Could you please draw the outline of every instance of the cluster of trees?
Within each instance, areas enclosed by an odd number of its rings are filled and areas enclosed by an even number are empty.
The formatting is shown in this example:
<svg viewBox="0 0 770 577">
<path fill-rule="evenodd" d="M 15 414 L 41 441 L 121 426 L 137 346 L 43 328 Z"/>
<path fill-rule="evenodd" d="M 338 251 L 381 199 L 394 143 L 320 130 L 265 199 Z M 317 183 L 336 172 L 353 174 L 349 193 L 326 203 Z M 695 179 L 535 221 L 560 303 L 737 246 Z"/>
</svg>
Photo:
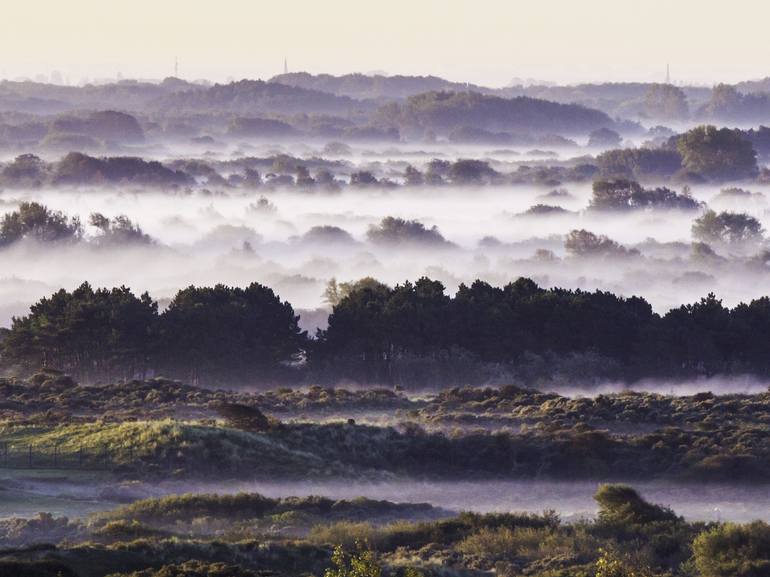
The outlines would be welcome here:
<svg viewBox="0 0 770 577">
<path fill-rule="evenodd" d="M 443 237 L 436 226 L 428 228 L 421 222 L 414 220 L 407 220 L 397 217 L 387 216 L 377 225 L 372 225 L 367 232 L 367 239 L 372 243 L 384 246 L 399 247 L 419 246 L 430 247 L 448 247 L 453 245 Z"/>
<path fill-rule="evenodd" d="M 604 152 L 597 157 L 597 165 L 602 176 L 641 179 L 668 179 L 724 181 L 750 179 L 758 175 L 757 155 L 752 142 L 761 138 L 757 133 L 745 133 L 740 130 L 703 125 L 692 129 L 680 135 L 671 136 L 662 148 L 615 149 Z"/>
<path fill-rule="evenodd" d="M 424 278 L 391 288 L 373 279 L 329 287 L 327 298 L 334 305 L 327 328 L 310 341 L 299 328 L 291 304 L 281 301 L 270 289 L 255 283 L 244 289 L 218 285 L 212 288 L 190 287 L 179 292 L 161 314 L 156 303 L 146 294 L 137 297 L 126 288 L 93 290 L 87 283 L 70 293 L 62 290 L 32 306 L 29 315 L 15 319 L 2 340 L 3 364 L 33 370 L 43 366 L 64 370 L 85 380 L 124 378 L 155 372 L 194 383 L 220 381 L 231 383 L 262 382 L 292 374 L 299 379 L 296 362 L 306 355 L 309 362 L 302 365 L 312 378 L 350 379 L 363 382 L 400 382 L 404 363 L 415 362 L 454 371 L 453 379 L 472 374 L 477 367 L 531 365 L 534 358 L 584 359 L 583 368 L 596 378 L 612 375 L 633 378 L 661 376 L 687 377 L 725 372 L 770 375 L 770 298 L 765 297 L 728 309 L 713 294 L 660 316 L 641 297 L 622 298 L 607 292 L 542 288 L 524 277 L 501 288 L 479 281 L 460 287 L 454 298 L 447 295 L 441 282 Z M 605 245 L 607 240 L 575 233 L 570 241 L 578 252 L 582 245 Z"/>
<path fill-rule="evenodd" d="M 79 217 L 69 217 L 60 211 L 55 211 L 35 202 L 22 202 L 17 210 L 4 214 L 0 222 L 0 247 L 7 247 L 21 241 L 68 243 L 78 242 L 83 239 L 83 227 Z M 154 241 L 125 215 L 119 215 L 111 219 L 100 213 L 92 213 L 88 222 L 99 231 L 92 241 L 95 245 L 128 244 L 150 244 Z"/>
<path fill-rule="evenodd" d="M 5 331 L 2 342 L 3 364 L 29 370 L 45 367 L 58 368 L 87 381 L 129 378 L 159 372 L 193 383 L 208 383 L 214 380 L 224 380 L 231 383 L 260 382 L 281 378 L 290 372 L 289 367 L 305 348 L 305 334 L 297 326 L 298 319 L 289 303 L 281 302 L 271 289 L 255 283 L 245 288 L 235 288 L 219 285 L 211 288 L 192 286 L 178 292 L 164 312 L 159 313 L 158 304 L 145 293 L 138 297 L 125 287 L 95 290 L 85 282 L 71 293 L 63 289 L 33 305 L 28 316 L 13 319 L 11 328 Z"/>
<path fill-rule="evenodd" d="M 589 133 L 588 147 L 607 148 L 616 148 L 621 144 L 622 140 L 621 136 L 616 131 L 606 128 L 600 128 Z"/>
<path fill-rule="evenodd" d="M 224 84 L 215 84 L 209 87 L 194 87 L 165 94 L 153 103 L 159 112 L 214 113 L 221 114 L 225 112 L 247 115 L 311 113 L 345 115 L 350 112 L 367 108 L 371 109 L 371 105 L 345 96 L 338 96 L 316 90 L 257 80 L 243 80 Z"/>
<path fill-rule="evenodd" d="M 192 178 L 186 173 L 168 168 L 158 161 L 149 161 L 136 157 L 108 157 L 98 158 L 79 152 L 70 152 L 58 161 L 49 163 L 32 154 L 22 154 L 0 169 L 0 184 L 10 188 L 35 188 L 43 186 L 72 185 L 136 184 L 148 186 L 177 187 L 192 184 Z"/>
<path fill-rule="evenodd" d="M 608 150 L 597 156 L 596 161 L 601 175 L 605 177 L 619 177 L 639 180 L 666 179 L 672 177 L 681 169 L 682 163 L 681 157 L 677 151 L 668 149 L 656 148 L 627 148 Z"/>
<path fill-rule="evenodd" d="M 574 104 L 563 104 L 522 96 L 511 98 L 482 94 L 477 92 L 456 92 L 432 91 L 409 97 L 404 104 L 392 103 L 384 106 L 377 111 L 376 117 L 378 122 L 387 126 L 397 126 L 402 132 L 415 131 L 430 131 L 436 133 L 448 133 L 460 127 L 470 127 L 488 130 L 536 133 L 584 134 L 600 128 L 614 126 L 612 119 L 603 112 Z"/>
<path fill-rule="evenodd" d="M 644 100 L 643 112 L 647 117 L 668 121 L 680 121 L 686 119 L 689 115 L 689 107 L 686 95 L 682 89 L 670 84 L 652 84 L 645 95 Z"/>
<path fill-rule="evenodd" d="M 108 110 L 91 112 L 84 115 L 66 115 L 58 116 L 51 122 L 47 139 L 56 136 L 74 136 L 90 138 L 103 142 L 116 142 L 130 144 L 141 143 L 144 139 L 144 133 L 139 123 L 135 117 L 126 113 Z"/>
<path fill-rule="evenodd" d="M 26 115 L 18 117 L 24 121 L 14 124 L 0 124 L 0 143 L 16 147 L 40 146 L 47 149 L 70 150 L 102 149 L 113 146 L 126 144 L 130 145 L 143 142 L 145 138 L 144 131 L 136 117 L 127 113 L 110 110 L 99 110 L 74 114 L 70 112 L 52 117 L 30 117 Z M 14 121 L 12 117 L 4 120 Z M 10 105 L 11 110 L 17 106 Z"/>
<path fill-rule="evenodd" d="M 473 126 L 463 125 L 450 131 L 447 136 L 449 142 L 480 145 L 529 147 L 558 148 L 575 149 L 579 145 L 573 140 L 557 134 L 547 134 L 512 132 L 489 130 Z M 605 130 L 611 133 L 615 132 L 608 129 L 597 129 L 590 134 L 598 134 L 600 139 Z M 603 146 L 608 144 L 599 144 L 595 142 L 594 145 Z"/>
<path fill-rule="evenodd" d="M 82 236 L 82 225 L 77 217 L 68 217 L 59 211 L 53 211 L 38 203 L 32 202 L 22 202 L 17 210 L 4 214 L 0 226 L 0 246 L 5 247 L 26 239 L 42 242 L 73 242 L 79 240 Z"/>
<path fill-rule="evenodd" d="M 306 72 L 294 72 L 281 74 L 273 77 L 269 81 L 292 86 L 360 99 L 387 99 L 402 98 L 433 90 L 468 90 L 468 83 L 453 82 L 434 76 L 408 76 L 400 75 L 386 76 L 378 74 L 369 75 L 354 73 L 337 76 L 326 74 L 313 75 Z M 482 87 L 473 86 L 474 91 Z"/>
<path fill-rule="evenodd" d="M 244 117 L 237 117 L 231 121 L 226 132 L 231 136 L 238 137 L 257 137 L 278 138 L 290 136 L 296 133 L 295 129 L 288 123 L 273 119 Z"/>
<path fill-rule="evenodd" d="M 100 232 L 94 239 L 95 244 L 100 245 L 153 244 L 154 240 L 150 236 L 143 232 L 139 226 L 135 224 L 125 215 L 119 215 L 111 219 L 100 213 L 92 213 L 88 222 Z"/>
<path fill-rule="evenodd" d="M 767 92 L 761 93 L 741 93 L 733 85 L 719 84 L 713 88 L 710 100 L 700 108 L 698 112 L 701 117 L 717 119 L 724 122 L 752 123 L 766 119 L 770 108 L 770 96 Z"/>
<path fill-rule="evenodd" d="M 636 209 L 664 209 L 697 210 L 703 205 L 691 196 L 689 188 L 685 187 L 681 194 L 666 187 L 658 187 L 651 189 L 645 189 L 638 182 L 624 178 L 615 178 L 613 179 L 599 179 L 594 181 L 592 191 L 592 197 L 589 204 L 589 209 L 607 211 L 622 211 Z"/>
<path fill-rule="evenodd" d="M 485 185 L 531 183 L 554 186 L 566 181 L 582 182 L 593 178 L 598 173 L 603 179 L 622 178 L 632 180 L 730 181 L 755 178 L 758 174 L 755 146 L 764 153 L 770 150 L 770 129 L 747 131 L 701 126 L 680 135 L 667 136 L 657 147 L 607 150 L 597 156 L 595 163 L 560 165 L 519 165 L 514 173 L 499 172 L 489 162 L 477 159 L 431 160 L 422 171 L 410 165 L 403 172 L 403 182 L 410 186 L 453 184 L 458 185 Z M 24 154 L 0 167 L 0 185 L 10 188 L 35 188 L 43 186 L 125 184 L 171 188 L 203 186 L 256 188 L 263 185 L 307 189 L 336 190 L 345 185 L 345 175 L 350 174 L 349 183 L 352 187 L 396 187 L 398 182 L 363 167 L 348 174 L 349 167 L 340 161 L 317 158 L 298 158 L 283 154 L 262 158 L 244 158 L 218 164 L 214 161 L 180 159 L 166 164 L 134 157 L 96 157 L 73 151 L 56 162 L 46 162 L 31 154 Z M 575 146 L 574 142 L 552 135 L 502 138 L 503 134 L 463 125 L 451 132 L 457 140 L 480 142 L 536 143 L 551 146 Z M 232 120 L 229 131 L 232 136 L 287 135 L 293 130 L 288 123 L 266 118 L 239 117 Z M 618 144 L 620 137 L 615 131 L 602 127 L 591 132 L 591 145 L 604 147 Z M 349 154 L 349 146 L 333 141 L 326 147 L 330 156 Z"/>
<path fill-rule="evenodd" d="M 629 249 L 611 239 L 605 235 L 598 235 L 590 231 L 583 229 L 577 229 L 569 232 L 566 237 L 564 245 L 566 252 L 570 255 L 582 258 L 623 258 L 631 256 L 640 256 L 639 250 L 634 249 Z"/>
<path fill-rule="evenodd" d="M 758 171 L 756 159 L 756 153 L 750 141 L 738 130 L 705 125 L 697 127 L 675 138 L 676 148 L 682 158 L 682 165 L 685 170 L 696 174 L 709 180 L 737 180 L 751 178 L 757 175 Z"/>
<path fill-rule="evenodd" d="M 171 170 L 157 161 L 149 161 L 136 157 L 110 157 L 100 158 L 92 157 L 82 153 L 72 152 L 56 163 L 53 178 L 53 184 L 77 185 L 111 183 L 131 183 L 152 186 L 178 186 L 192 183 L 189 176 L 183 173 Z"/>
<path fill-rule="evenodd" d="M 506 174 L 497 171 L 486 161 L 474 159 L 459 159 L 453 162 L 440 159 L 430 161 L 423 172 L 409 165 L 404 174 L 404 182 L 411 186 L 451 184 L 474 185 L 532 182 L 557 184 L 561 180 L 581 181 L 592 178 L 596 172 L 608 179 L 619 178 L 638 180 L 662 180 L 671 178 L 688 181 L 728 181 L 754 178 L 758 172 L 754 142 L 770 150 L 770 138 L 763 132 L 701 126 L 682 134 L 668 137 L 660 148 L 611 149 L 597 156 L 596 163 L 566 167 L 520 167 L 516 173 Z M 328 185 L 335 182 L 332 175 L 312 178 L 300 159 L 296 159 L 283 168 L 283 174 L 289 173 L 287 184 L 307 187 L 316 184 Z M 503 144 L 515 142 L 502 133 L 493 133 L 484 129 L 461 126 L 452 132 L 456 140 Z M 358 171 L 351 176 L 350 183 L 354 186 L 396 186 L 395 182 L 387 179 L 379 179 L 370 171 Z M 612 130 L 601 128 L 591 132 L 591 140 L 595 146 L 607 146 L 619 141 L 619 135 Z M 555 146 L 568 146 L 575 143 L 563 139 L 548 144 Z"/>
<path fill-rule="evenodd" d="M 725 372 L 744 372 L 762 374 L 770 373 L 770 299 L 764 297 L 728 310 L 713 294 L 694 304 L 674 309 L 660 317 L 643 298 L 622 298 L 606 292 L 590 292 L 541 288 L 529 279 L 520 279 L 499 289 L 479 280 L 469 286 L 461 285 L 454 298 L 446 295 L 442 283 L 425 278 L 393 287 L 370 281 L 349 290 L 333 309 L 327 329 L 319 333 L 311 358 L 316 364 L 333 366 L 337 377 L 372 382 L 390 382 L 398 379 L 400 362 L 411 359 L 428 359 L 448 365 L 458 358 L 469 363 L 526 363 L 529 355 L 566 357 L 585 354 L 600 359 L 597 371 L 616 369 L 624 377 L 687 376 Z"/>
<path fill-rule="evenodd" d="M 719 244 L 742 245 L 750 245 L 762 241 L 764 237 L 764 231 L 760 222 L 755 218 L 747 214 L 724 211 L 719 213 L 709 210 L 695 220 L 692 226 L 692 233 L 694 238 L 701 242 Z"/>
</svg>

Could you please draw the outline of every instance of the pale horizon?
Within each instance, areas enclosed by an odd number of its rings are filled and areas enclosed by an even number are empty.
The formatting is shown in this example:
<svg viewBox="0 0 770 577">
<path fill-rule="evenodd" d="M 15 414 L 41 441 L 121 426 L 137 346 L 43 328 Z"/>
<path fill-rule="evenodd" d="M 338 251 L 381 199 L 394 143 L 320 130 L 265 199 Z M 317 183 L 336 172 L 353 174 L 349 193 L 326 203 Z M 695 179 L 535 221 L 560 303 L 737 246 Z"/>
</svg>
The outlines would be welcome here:
<svg viewBox="0 0 770 577">
<path fill-rule="evenodd" d="M 737 0 L 729 11 L 718 11 L 716 2 L 681 1 L 674 4 L 656 0 L 642 4 L 628 0 L 555 1 L 547 5 L 489 0 L 453 4 L 428 0 L 417 4 L 396 0 L 381 8 L 347 0 L 324 2 L 290 1 L 268 7 L 241 0 L 222 0 L 216 10 L 175 0 L 163 2 L 101 3 L 90 0 L 66 2 L 31 2 L 8 7 L 0 29 L 0 48 L 6 56 L 0 64 L 0 78 L 58 79 L 71 84 L 121 77 L 159 80 L 172 75 L 178 57 L 180 79 L 222 82 L 244 78 L 267 79 L 282 72 L 285 57 L 291 71 L 340 75 L 354 72 L 436 76 L 493 87 L 509 85 L 514 78 L 560 83 L 641 81 L 662 82 L 669 63 L 673 83 L 706 85 L 762 78 L 770 74 L 770 45 L 764 41 L 764 26 L 770 7 L 757 1 Z"/>
</svg>

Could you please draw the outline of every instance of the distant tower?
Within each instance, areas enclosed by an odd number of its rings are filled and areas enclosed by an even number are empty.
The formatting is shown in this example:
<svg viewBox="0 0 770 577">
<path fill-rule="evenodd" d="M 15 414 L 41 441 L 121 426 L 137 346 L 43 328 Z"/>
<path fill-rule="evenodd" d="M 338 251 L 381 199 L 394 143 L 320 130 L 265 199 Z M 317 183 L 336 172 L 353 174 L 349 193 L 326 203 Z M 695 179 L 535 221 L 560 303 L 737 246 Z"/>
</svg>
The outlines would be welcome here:
<svg viewBox="0 0 770 577">
<path fill-rule="evenodd" d="M 671 84 L 670 73 L 670 66 L 667 62 L 666 73 L 666 78 L 665 82 L 667 85 Z"/>
<path fill-rule="evenodd" d="M 174 77 L 177 78 L 178 78 L 178 57 L 175 57 L 174 72 Z"/>
<path fill-rule="evenodd" d="M 285 57 L 284 61 L 284 65 L 283 70 L 284 74 L 288 74 L 288 67 L 287 60 Z"/>
</svg>

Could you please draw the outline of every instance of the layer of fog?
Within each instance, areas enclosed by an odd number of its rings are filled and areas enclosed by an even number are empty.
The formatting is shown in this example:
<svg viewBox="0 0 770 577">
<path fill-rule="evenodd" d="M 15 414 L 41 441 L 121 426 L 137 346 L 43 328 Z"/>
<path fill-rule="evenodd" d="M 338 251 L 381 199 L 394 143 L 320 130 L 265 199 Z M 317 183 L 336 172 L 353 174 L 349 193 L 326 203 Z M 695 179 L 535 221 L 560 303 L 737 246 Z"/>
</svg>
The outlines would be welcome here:
<svg viewBox="0 0 770 577">
<path fill-rule="evenodd" d="M 540 512 L 550 509 L 555 511 L 567 522 L 596 515 L 597 507 L 592 497 L 600 481 L 426 481 L 396 480 L 383 482 L 345 481 L 220 482 L 216 483 L 164 482 L 149 484 L 134 483 L 123 488 L 107 481 L 83 485 L 61 482 L 39 483 L 25 491 L 7 490 L 1 500 L 0 517 L 33 517 L 40 511 L 77 518 L 98 511 L 108 510 L 127 500 L 167 494 L 256 492 L 271 497 L 320 495 L 336 499 L 352 499 L 360 496 L 397 502 L 426 503 L 450 511 L 498 512 L 519 511 Z M 681 484 L 665 482 L 634 482 L 633 486 L 649 501 L 669 507 L 689 520 L 711 521 L 724 520 L 743 522 L 759 519 L 770 521 L 770 492 L 766 485 Z"/>
<path fill-rule="evenodd" d="M 546 392 L 553 392 L 566 397 L 595 397 L 600 395 L 617 394 L 630 392 L 651 393 L 681 397 L 709 392 L 715 395 L 752 395 L 769 393 L 770 387 L 770 381 L 764 380 L 748 375 L 742 376 L 717 376 L 707 377 L 691 380 L 675 380 L 645 379 L 633 383 L 609 382 L 587 387 L 546 384 L 539 388 Z"/>
<path fill-rule="evenodd" d="M 254 281 L 271 286 L 284 299 L 305 312 L 304 324 L 311 328 L 324 322 L 323 303 L 323 289 L 332 277 L 344 282 L 370 275 L 392 285 L 426 275 L 444 282 L 449 292 L 479 277 L 499 286 L 521 276 L 530 276 L 543 286 L 609 290 L 620 294 L 644 296 L 659 312 L 696 300 L 712 290 L 730 306 L 768 293 L 768 268 L 750 268 L 732 261 L 712 263 L 691 260 L 691 226 L 698 213 L 680 211 L 601 214 L 587 210 L 591 185 L 573 185 L 554 195 L 551 188 L 537 186 L 346 189 L 337 194 L 280 190 L 246 194 L 241 192 L 176 194 L 122 190 L 65 190 L 5 191 L 0 198 L 4 212 L 12 210 L 22 201 L 33 200 L 87 221 L 90 213 L 99 211 L 109 217 L 125 214 L 159 242 L 151 247 L 17 246 L 0 251 L 0 324 L 7 325 L 12 315 L 24 314 L 31 303 L 61 287 L 72 289 L 85 280 L 96 286 L 126 285 L 138 292 L 146 291 L 163 302 L 184 286 L 218 283 L 244 285 Z M 367 242 L 366 231 L 387 216 L 419 221 L 429 228 L 435 226 L 453 247 L 388 247 Z M 644 257 L 608 260 L 565 258 L 564 237 L 572 229 L 586 229 L 640 250 Z M 768 228 L 770 216 L 763 198 L 757 196 L 745 201 L 716 198 L 716 187 L 694 186 L 692 192 L 696 199 L 754 214 Z M 336 226 L 351 234 L 353 239 L 329 242 L 302 236 L 316 226 Z M 569 211 L 555 216 L 520 216 L 535 203 L 559 206 Z M 494 237 L 494 242 L 481 242 L 486 237 Z"/>
</svg>

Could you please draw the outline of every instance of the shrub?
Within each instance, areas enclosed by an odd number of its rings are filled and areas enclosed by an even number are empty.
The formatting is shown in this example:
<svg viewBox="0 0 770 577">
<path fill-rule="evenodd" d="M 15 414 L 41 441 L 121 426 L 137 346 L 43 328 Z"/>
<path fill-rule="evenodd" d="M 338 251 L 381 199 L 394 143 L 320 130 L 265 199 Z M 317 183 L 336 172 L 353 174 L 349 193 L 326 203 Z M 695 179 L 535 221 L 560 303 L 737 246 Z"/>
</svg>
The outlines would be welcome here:
<svg viewBox="0 0 770 577">
<path fill-rule="evenodd" d="M 334 523 L 321 525 L 317 525 L 311 529 L 308 538 L 311 542 L 318 544 L 336 544 L 348 549 L 354 546 L 357 542 L 362 540 L 368 543 L 373 543 L 377 541 L 375 528 L 369 522 L 359 522 L 342 521 Z"/>
<path fill-rule="evenodd" d="M 369 550 L 362 550 L 360 546 L 358 552 L 351 555 L 347 555 L 341 546 L 337 546 L 334 551 L 332 558 L 333 567 L 327 569 L 324 573 L 324 577 L 380 577 L 382 573 L 382 568 L 376 561 L 374 553 Z"/>
<path fill-rule="evenodd" d="M 517 557 L 524 557 L 531 558 L 540 557 L 548 553 L 542 551 L 542 546 L 552 532 L 549 528 L 511 527 L 504 526 L 495 528 L 483 528 L 466 538 L 457 545 L 457 550 L 465 554 L 476 555 L 486 558 L 490 557 L 496 560 L 510 560 Z"/>
<path fill-rule="evenodd" d="M 594 496 L 600 507 L 599 518 L 602 522 L 626 524 L 643 524 L 658 521 L 675 521 L 680 519 L 669 509 L 646 502 L 633 488 L 625 485 L 609 484 L 602 484 Z"/>
<path fill-rule="evenodd" d="M 728 523 L 714 527 L 698 535 L 692 545 L 695 565 L 702 577 L 770 577 L 770 525 L 759 520 L 750 524 L 742 525 Z"/>
</svg>

